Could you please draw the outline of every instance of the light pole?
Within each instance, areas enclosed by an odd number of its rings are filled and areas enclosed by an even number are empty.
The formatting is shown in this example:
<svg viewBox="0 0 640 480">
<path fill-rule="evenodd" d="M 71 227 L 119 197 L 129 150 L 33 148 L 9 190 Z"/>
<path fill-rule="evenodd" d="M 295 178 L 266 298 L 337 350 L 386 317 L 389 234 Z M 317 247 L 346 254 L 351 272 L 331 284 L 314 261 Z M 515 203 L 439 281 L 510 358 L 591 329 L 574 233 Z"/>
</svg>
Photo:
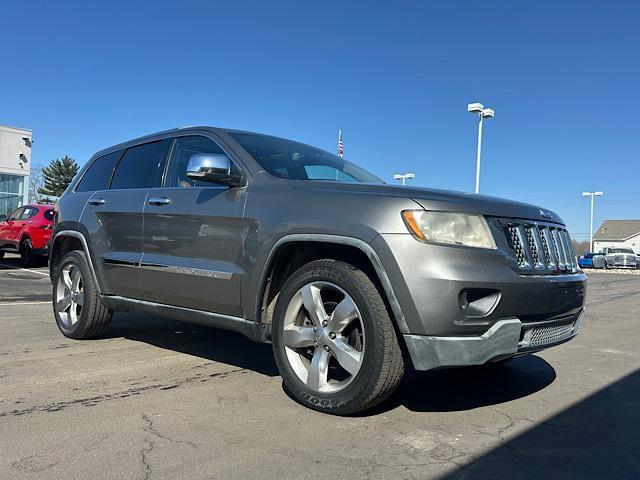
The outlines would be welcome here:
<svg viewBox="0 0 640 480">
<path fill-rule="evenodd" d="M 481 157 L 482 133 L 483 121 L 484 118 L 494 118 L 494 110 L 489 108 L 485 108 L 481 103 L 472 103 L 468 105 L 468 112 L 474 113 L 478 113 L 479 118 L 478 135 L 477 152 L 476 175 L 476 180 L 475 193 L 478 195 L 479 191 L 480 171 Z"/>
<path fill-rule="evenodd" d="M 594 198 L 597 196 L 603 196 L 603 192 L 599 191 L 594 192 L 582 192 L 582 196 L 588 197 L 587 196 L 591 197 L 590 200 L 590 246 L 589 251 L 593 253 L 593 228 L 594 206 Z"/>
<path fill-rule="evenodd" d="M 394 179 L 397 180 L 401 180 L 403 187 L 406 183 L 406 179 L 415 179 L 415 174 L 410 172 L 406 172 L 408 173 L 400 174 L 394 174 Z"/>
</svg>

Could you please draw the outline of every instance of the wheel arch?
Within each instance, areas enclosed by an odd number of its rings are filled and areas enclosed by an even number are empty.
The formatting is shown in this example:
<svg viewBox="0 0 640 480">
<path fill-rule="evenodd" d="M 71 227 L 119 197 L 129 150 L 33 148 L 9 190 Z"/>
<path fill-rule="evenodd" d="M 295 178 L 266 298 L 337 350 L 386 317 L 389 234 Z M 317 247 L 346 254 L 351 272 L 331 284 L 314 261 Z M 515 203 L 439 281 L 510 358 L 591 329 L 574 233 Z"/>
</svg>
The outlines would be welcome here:
<svg viewBox="0 0 640 480">
<path fill-rule="evenodd" d="M 83 234 L 79 232 L 71 230 L 63 230 L 56 233 L 51 242 L 49 261 L 50 276 L 53 281 L 55 272 L 62 258 L 69 252 L 75 250 L 80 250 L 84 252 L 87 257 L 88 262 L 94 282 L 99 293 L 101 293 L 101 287 L 97 277 L 89 247 Z"/>
<path fill-rule="evenodd" d="M 33 243 L 32 239 L 31 238 L 27 232 L 23 232 L 18 243 L 18 249 L 20 249 L 20 247 L 25 240 L 27 239 Z"/>
<path fill-rule="evenodd" d="M 392 318 L 400 333 L 409 333 L 404 315 L 390 280 L 379 257 L 371 245 L 358 238 L 333 235 L 319 234 L 292 234 L 281 238 L 274 244 L 268 257 L 260 280 L 258 292 L 256 317 L 260 323 L 270 323 L 278 293 L 289 275 L 299 267 L 311 261 L 323 258 L 330 258 L 347 262 L 363 270 L 380 289 L 383 298 L 391 310 Z"/>
</svg>

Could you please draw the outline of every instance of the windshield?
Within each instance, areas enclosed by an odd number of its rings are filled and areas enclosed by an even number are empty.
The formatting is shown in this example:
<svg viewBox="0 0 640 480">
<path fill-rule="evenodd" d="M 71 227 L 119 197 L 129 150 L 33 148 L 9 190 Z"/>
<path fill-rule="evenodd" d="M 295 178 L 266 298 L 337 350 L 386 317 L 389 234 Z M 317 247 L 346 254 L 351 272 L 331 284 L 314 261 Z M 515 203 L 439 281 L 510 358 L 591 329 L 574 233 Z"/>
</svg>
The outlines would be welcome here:
<svg viewBox="0 0 640 480">
<path fill-rule="evenodd" d="M 630 249 L 618 248 L 614 248 L 609 250 L 609 253 L 619 253 L 634 254 L 634 252 Z"/>
<path fill-rule="evenodd" d="M 272 136 L 250 133 L 229 131 L 228 133 L 270 174 L 280 178 L 300 180 L 316 180 L 355 183 L 384 183 L 381 179 L 354 164 L 323 150 L 300 143 Z"/>
</svg>

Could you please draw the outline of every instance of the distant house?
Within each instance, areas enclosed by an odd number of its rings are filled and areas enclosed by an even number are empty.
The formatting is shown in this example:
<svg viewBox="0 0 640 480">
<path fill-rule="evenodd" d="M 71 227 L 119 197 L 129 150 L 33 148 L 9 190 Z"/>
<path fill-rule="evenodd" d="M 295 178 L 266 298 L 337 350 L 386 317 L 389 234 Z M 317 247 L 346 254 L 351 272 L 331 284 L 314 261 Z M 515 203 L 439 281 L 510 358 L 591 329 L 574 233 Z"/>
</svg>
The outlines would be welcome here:
<svg viewBox="0 0 640 480">
<path fill-rule="evenodd" d="M 640 220 L 605 220 L 594 234 L 594 251 L 599 252 L 606 248 L 631 248 L 636 254 L 640 254 Z"/>
</svg>

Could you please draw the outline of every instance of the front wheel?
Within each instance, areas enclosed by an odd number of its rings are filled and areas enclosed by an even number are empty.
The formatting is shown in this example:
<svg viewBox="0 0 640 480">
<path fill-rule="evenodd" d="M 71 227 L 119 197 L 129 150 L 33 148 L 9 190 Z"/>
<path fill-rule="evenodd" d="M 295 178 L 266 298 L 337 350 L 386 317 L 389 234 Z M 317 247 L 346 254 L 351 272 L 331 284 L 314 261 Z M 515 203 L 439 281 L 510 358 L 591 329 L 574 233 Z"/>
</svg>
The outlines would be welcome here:
<svg viewBox="0 0 640 480">
<path fill-rule="evenodd" d="M 331 414 L 345 415 L 371 408 L 391 395 L 401 380 L 404 372 L 404 362 L 395 330 L 385 304 L 376 287 L 364 272 L 344 262 L 332 260 L 318 260 L 301 267 L 288 279 L 278 297 L 273 318 L 273 347 L 275 358 L 285 386 L 292 396 L 305 406 Z"/>
</svg>

